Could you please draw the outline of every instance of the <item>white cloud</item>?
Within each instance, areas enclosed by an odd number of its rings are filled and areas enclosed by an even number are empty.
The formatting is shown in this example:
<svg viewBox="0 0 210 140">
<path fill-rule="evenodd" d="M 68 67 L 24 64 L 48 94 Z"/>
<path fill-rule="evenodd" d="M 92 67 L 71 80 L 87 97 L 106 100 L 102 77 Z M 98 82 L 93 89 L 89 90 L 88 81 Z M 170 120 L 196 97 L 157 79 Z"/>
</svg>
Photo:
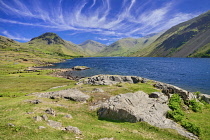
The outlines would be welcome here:
<svg viewBox="0 0 210 140">
<path fill-rule="evenodd" d="M 29 38 L 21 37 L 21 36 L 17 34 L 16 36 L 12 35 L 7 31 L 3 31 L 2 34 L 9 38 L 21 41 L 30 41 L 30 39 Z"/>
<path fill-rule="evenodd" d="M 90 32 L 96 34 L 101 34 L 105 36 L 128 37 L 134 36 L 137 34 L 141 34 L 145 35 L 167 29 L 174 25 L 187 20 L 197 15 L 198 14 L 180 13 L 173 13 L 173 4 L 174 0 L 158 7 L 150 4 L 155 1 L 149 0 L 145 2 L 141 2 L 136 0 L 122 0 L 122 4 L 118 6 L 118 11 L 114 11 L 113 5 L 111 0 L 99 0 L 101 1 L 94 0 L 90 1 L 84 0 L 77 1 L 76 3 L 68 3 L 70 4 L 64 6 L 64 2 L 66 4 L 67 0 L 60 0 L 56 3 L 48 2 L 48 5 L 43 5 L 43 1 L 37 0 L 30 0 L 32 8 L 23 3 L 19 0 L 12 0 L 9 4 L 7 0 L 0 0 L 0 10 L 10 15 L 14 15 L 19 18 L 17 18 L 14 20 L 4 18 L 0 18 L 0 22 L 23 25 L 26 26 L 34 26 L 38 27 L 49 28 L 59 31 L 67 31 L 67 30 L 83 32 Z M 34 19 L 35 22 L 26 22 Z M 49 6 L 50 4 L 55 6 Z"/>
</svg>

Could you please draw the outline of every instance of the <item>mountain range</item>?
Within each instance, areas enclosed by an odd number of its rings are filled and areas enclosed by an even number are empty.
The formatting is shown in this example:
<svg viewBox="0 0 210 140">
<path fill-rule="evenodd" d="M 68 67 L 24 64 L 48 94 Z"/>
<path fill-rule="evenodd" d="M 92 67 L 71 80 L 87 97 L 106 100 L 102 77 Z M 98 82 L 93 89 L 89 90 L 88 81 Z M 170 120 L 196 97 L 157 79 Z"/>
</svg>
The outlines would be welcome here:
<svg viewBox="0 0 210 140">
<path fill-rule="evenodd" d="M 150 45 L 147 47 L 139 50 L 130 56 L 151 57 L 210 57 L 210 11 L 209 11 L 205 13 L 188 21 L 179 24 L 169 29 Z"/>
<path fill-rule="evenodd" d="M 88 40 L 78 45 L 68 41 L 61 39 L 57 34 L 48 32 L 41 35 L 37 37 L 31 39 L 29 42 L 23 43 L 18 42 L 4 36 L 0 36 L 0 51 L 7 51 L 26 52 L 35 54 L 39 55 L 56 56 L 64 58 L 72 57 L 103 56 L 103 57 L 110 56 L 126 56 L 149 57 L 210 57 L 210 11 L 209 11 L 201 15 L 188 21 L 181 23 L 171 28 L 165 32 L 158 33 L 147 36 L 140 38 L 124 38 L 117 41 L 108 46 L 92 40 Z"/>
</svg>

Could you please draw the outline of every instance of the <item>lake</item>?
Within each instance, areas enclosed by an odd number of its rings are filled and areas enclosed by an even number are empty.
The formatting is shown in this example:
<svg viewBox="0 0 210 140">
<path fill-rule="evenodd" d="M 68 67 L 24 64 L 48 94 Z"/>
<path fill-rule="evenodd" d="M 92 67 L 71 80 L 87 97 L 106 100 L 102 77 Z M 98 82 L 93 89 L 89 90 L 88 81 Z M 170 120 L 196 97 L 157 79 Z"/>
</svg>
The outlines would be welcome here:
<svg viewBox="0 0 210 140">
<path fill-rule="evenodd" d="M 74 66 L 86 66 L 92 68 L 87 70 L 81 71 L 77 71 L 73 72 L 74 76 L 84 77 L 91 76 L 99 74 L 108 74 L 121 75 L 138 76 L 170 84 L 175 85 L 182 88 L 187 90 L 193 92 L 199 91 L 206 94 L 210 94 L 210 58 L 167 58 L 145 57 L 93 57 L 91 58 L 77 58 L 65 61 L 65 62 L 55 64 L 55 68 L 71 68 Z"/>
</svg>

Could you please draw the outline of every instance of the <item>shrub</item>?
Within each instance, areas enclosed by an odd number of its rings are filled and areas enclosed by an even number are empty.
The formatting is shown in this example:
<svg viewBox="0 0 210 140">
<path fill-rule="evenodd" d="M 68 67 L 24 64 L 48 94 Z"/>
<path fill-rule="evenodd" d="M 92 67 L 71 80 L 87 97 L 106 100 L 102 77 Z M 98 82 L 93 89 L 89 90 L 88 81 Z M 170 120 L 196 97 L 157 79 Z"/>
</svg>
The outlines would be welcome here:
<svg viewBox="0 0 210 140">
<path fill-rule="evenodd" d="M 189 107 L 195 112 L 201 112 L 202 108 L 202 104 L 199 102 L 198 102 L 194 99 L 192 100 L 190 100 L 190 104 Z"/>
<path fill-rule="evenodd" d="M 173 110 L 177 110 L 181 109 L 181 105 L 180 107 L 181 103 L 182 100 L 178 94 L 173 94 L 169 101 L 169 105 L 168 103 L 169 108 L 171 108 Z"/>
<path fill-rule="evenodd" d="M 173 110 L 175 111 L 170 110 L 169 112 L 168 110 L 167 117 L 172 119 L 177 122 L 181 121 L 184 117 L 184 112 L 181 110 Z"/>
<path fill-rule="evenodd" d="M 201 129 L 197 126 L 194 124 L 190 122 L 185 121 L 186 116 L 185 118 L 184 114 L 185 115 L 183 111 L 182 110 L 181 106 L 182 100 L 178 94 L 173 94 L 169 101 L 169 104 L 168 104 L 171 109 L 171 110 L 167 112 L 167 117 L 172 119 L 177 122 L 181 123 L 181 127 L 182 126 L 190 132 L 198 136 L 200 135 L 201 131 Z M 195 100 L 191 100 L 187 103 L 189 103 L 191 108 L 192 108 L 193 111 L 197 112 L 201 110 L 201 104 Z"/>
<path fill-rule="evenodd" d="M 181 121 L 181 125 L 185 128 L 190 132 L 198 136 L 201 134 L 201 130 L 200 127 L 199 127 L 194 124 L 190 122 L 185 121 Z"/>
</svg>

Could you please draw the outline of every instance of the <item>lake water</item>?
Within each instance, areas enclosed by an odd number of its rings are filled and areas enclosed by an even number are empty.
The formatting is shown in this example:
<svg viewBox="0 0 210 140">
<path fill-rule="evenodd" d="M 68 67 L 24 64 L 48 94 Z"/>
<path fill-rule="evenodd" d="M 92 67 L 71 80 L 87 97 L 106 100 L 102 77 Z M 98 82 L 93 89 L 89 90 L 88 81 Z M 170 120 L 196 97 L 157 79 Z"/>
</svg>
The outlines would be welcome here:
<svg viewBox="0 0 210 140">
<path fill-rule="evenodd" d="M 91 76 L 99 74 L 108 74 L 121 75 L 138 76 L 154 80 L 163 82 L 174 85 L 193 92 L 199 91 L 203 93 L 210 94 L 210 58 L 164 58 L 134 57 L 96 57 L 92 58 L 79 58 L 68 60 L 65 62 L 55 64 L 55 68 L 71 68 L 74 66 L 86 66 L 92 68 L 84 71 L 76 71 L 72 74 L 82 77 Z"/>
</svg>

